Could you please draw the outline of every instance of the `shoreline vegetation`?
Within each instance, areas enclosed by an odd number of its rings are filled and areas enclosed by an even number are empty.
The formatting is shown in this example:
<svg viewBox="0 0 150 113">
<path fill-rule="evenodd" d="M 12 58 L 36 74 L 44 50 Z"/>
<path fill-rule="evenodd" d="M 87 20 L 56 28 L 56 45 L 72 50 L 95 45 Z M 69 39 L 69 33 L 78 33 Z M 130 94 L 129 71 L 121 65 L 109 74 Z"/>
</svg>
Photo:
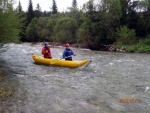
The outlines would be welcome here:
<svg viewBox="0 0 150 113">
<path fill-rule="evenodd" d="M 136 44 L 138 45 L 127 45 L 117 46 L 118 48 L 117 47 L 118 51 L 122 51 L 121 52 L 123 51 L 128 52 L 143 53 L 150 53 L 150 46 L 148 45 L 140 45 Z"/>
<path fill-rule="evenodd" d="M 5 71 L 6 70 L 0 67 L 0 104 L 1 102 L 0 109 L 0 113 L 3 113 L 5 110 L 6 109 L 10 106 L 12 106 L 14 101 L 18 98 L 16 94 L 18 87 L 17 87 L 19 83 L 18 82 L 16 79 L 13 79 L 10 77 L 9 76 Z"/>
<path fill-rule="evenodd" d="M 0 101 L 3 102 L 7 102 L 7 98 L 8 99 L 13 96 L 14 90 L 14 88 L 10 85 L 5 85 L 7 84 L 3 85 L 3 84 L 5 80 L 5 78 L 4 80 L 5 74 L 1 68 L 0 69 L 0 83 L 2 83 L 0 86 Z M 4 112 L 3 111 L 6 106 L 3 104 L 0 106 L 0 112 Z"/>
<path fill-rule="evenodd" d="M 98 50 L 96 51 L 103 51 L 118 52 L 122 52 L 137 53 L 150 53 L 150 45 L 142 44 L 127 45 L 123 45 L 109 44 L 111 45 L 106 45 L 100 46 L 102 47 Z M 63 47 L 64 45 L 63 43 L 57 42 L 49 42 L 50 46 L 50 47 L 54 48 L 52 47 L 59 47 L 59 46 Z M 87 47 L 85 46 L 87 45 L 79 44 L 71 44 L 71 47 L 77 48 L 81 48 L 86 49 L 92 50 Z M 34 42 L 30 44 L 32 45 L 41 43 L 42 45 L 42 42 Z"/>
</svg>

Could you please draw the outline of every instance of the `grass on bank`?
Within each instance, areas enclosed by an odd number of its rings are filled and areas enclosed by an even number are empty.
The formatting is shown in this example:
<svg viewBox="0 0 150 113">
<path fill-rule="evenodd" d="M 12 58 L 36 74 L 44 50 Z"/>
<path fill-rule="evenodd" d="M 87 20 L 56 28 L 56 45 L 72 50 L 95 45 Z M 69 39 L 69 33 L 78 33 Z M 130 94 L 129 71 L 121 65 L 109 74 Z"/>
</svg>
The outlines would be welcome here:
<svg viewBox="0 0 150 113">
<path fill-rule="evenodd" d="M 122 51 L 123 49 L 123 51 L 132 52 L 142 52 L 146 53 L 144 52 L 149 53 L 150 51 L 150 34 L 144 37 L 136 37 L 136 33 L 134 29 L 130 29 L 126 26 L 122 26 L 117 30 L 116 34 L 117 38 L 116 36 L 116 48 Z"/>
<path fill-rule="evenodd" d="M 13 88 L 4 87 L 0 87 L 0 100 L 5 100 L 10 97 L 12 96 L 13 92 Z"/>
<path fill-rule="evenodd" d="M 124 44 L 126 43 L 118 44 L 117 47 L 118 48 L 122 50 L 124 50 L 128 52 L 137 52 L 150 53 L 150 35 L 144 39 L 141 39 L 139 40 L 135 43 L 133 43 L 131 39 L 129 42 L 132 42 L 132 44 L 128 43 Z"/>
<path fill-rule="evenodd" d="M 148 45 L 141 45 L 138 44 L 134 45 L 125 45 L 119 46 L 120 49 L 120 47 L 124 50 L 130 52 L 139 52 L 150 53 L 150 46 Z"/>
</svg>

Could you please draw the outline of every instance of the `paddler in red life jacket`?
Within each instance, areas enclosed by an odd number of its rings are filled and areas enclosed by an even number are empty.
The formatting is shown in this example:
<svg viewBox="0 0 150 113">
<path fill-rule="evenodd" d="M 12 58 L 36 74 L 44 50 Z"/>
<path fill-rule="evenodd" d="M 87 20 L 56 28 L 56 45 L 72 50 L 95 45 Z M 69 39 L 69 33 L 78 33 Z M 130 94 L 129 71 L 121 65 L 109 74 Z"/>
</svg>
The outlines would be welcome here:
<svg viewBox="0 0 150 113">
<path fill-rule="evenodd" d="M 66 59 L 64 60 L 68 60 L 72 61 L 72 55 L 76 56 L 75 55 L 74 52 L 70 49 L 70 45 L 67 43 L 65 46 L 66 48 L 63 53 L 63 56 L 62 57 Z"/>
<path fill-rule="evenodd" d="M 45 47 L 42 48 L 42 53 L 44 57 L 44 58 L 48 58 L 51 59 L 52 58 L 51 53 L 48 42 L 44 42 Z"/>
</svg>

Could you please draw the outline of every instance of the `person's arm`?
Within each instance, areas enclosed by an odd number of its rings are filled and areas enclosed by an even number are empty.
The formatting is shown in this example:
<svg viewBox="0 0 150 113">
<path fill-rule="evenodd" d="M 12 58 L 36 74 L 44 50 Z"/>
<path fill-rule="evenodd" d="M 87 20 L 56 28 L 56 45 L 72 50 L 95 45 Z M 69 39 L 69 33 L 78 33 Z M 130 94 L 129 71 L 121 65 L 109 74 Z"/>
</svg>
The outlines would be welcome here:
<svg viewBox="0 0 150 113">
<path fill-rule="evenodd" d="M 66 56 L 66 50 L 64 50 L 62 57 L 63 58 L 67 57 Z"/>
<path fill-rule="evenodd" d="M 42 48 L 42 54 L 44 55 L 46 51 L 45 52 L 45 48 Z"/>
<path fill-rule="evenodd" d="M 74 52 L 71 50 L 73 56 L 74 55 L 75 56 Z"/>
<path fill-rule="evenodd" d="M 49 57 L 52 58 L 51 51 L 49 47 Z"/>
</svg>

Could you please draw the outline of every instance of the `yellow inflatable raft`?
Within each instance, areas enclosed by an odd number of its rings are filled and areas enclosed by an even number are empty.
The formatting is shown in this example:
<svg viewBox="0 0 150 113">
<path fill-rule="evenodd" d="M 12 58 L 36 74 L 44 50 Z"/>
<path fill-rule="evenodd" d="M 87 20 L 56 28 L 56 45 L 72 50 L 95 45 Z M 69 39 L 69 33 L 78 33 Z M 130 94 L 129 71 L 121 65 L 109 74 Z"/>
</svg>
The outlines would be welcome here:
<svg viewBox="0 0 150 113">
<path fill-rule="evenodd" d="M 32 57 L 35 62 L 41 64 L 52 65 L 64 67 L 75 68 L 82 66 L 88 62 L 90 61 L 88 60 L 77 60 L 69 61 L 62 59 L 55 58 L 51 59 L 44 58 L 42 57 L 37 56 L 39 55 L 33 54 L 32 53 Z"/>
</svg>

